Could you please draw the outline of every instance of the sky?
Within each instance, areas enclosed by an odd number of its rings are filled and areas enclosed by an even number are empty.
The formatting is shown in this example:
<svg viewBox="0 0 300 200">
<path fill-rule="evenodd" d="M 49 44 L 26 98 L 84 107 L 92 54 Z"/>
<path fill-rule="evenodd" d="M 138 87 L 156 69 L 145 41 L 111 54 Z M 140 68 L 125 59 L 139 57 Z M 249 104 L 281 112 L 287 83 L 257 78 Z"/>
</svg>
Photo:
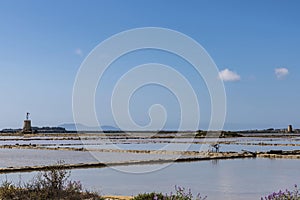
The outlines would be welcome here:
<svg viewBox="0 0 300 200">
<path fill-rule="evenodd" d="M 26 112 L 31 112 L 33 126 L 55 126 L 65 123 L 73 123 L 72 98 L 74 83 L 81 64 L 95 47 L 111 36 L 130 29 L 148 27 L 159 27 L 174 30 L 191 37 L 203 47 L 212 58 L 219 70 L 219 79 L 223 81 L 226 93 L 226 117 L 224 129 L 233 130 L 269 128 L 282 128 L 291 123 L 295 128 L 300 128 L 300 89 L 299 85 L 300 63 L 299 57 L 300 53 L 300 2 L 296 0 L 283 1 L 279 0 L 226 1 L 206 0 L 177 1 L 165 0 L 137 1 L 133 0 L 121 1 L 64 0 L 44 1 L 31 0 L 21 1 L 0 0 L 0 77 L 1 105 L 0 128 L 21 128 Z M 101 125 L 116 125 L 111 110 L 111 99 L 113 88 L 119 79 L 135 66 L 147 63 L 157 63 L 168 64 L 185 76 L 192 86 L 198 98 L 201 118 L 199 128 L 205 130 L 210 119 L 211 113 L 210 95 L 202 78 L 197 76 L 189 63 L 173 54 L 152 49 L 148 49 L 129 53 L 112 63 L 99 83 L 95 97 L 95 111 Z M 163 129 L 176 129 L 180 120 L 180 99 L 166 88 L 153 84 L 139 88 L 132 96 L 129 103 L 130 113 L 134 121 L 141 126 L 146 126 L 150 121 L 148 112 L 151 105 L 162 104 L 167 114 Z M 159 120 L 160 112 L 156 116 Z"/>
</svg>

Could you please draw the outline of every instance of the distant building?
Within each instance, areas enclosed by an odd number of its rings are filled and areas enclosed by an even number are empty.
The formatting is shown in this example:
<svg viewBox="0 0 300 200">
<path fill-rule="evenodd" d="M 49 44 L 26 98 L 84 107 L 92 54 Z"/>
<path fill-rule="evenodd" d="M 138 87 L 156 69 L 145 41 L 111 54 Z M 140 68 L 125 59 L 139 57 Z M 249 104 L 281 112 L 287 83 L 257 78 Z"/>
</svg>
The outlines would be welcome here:
<svg viewBox="0 0 300 200">
<path fill-rule="evenodd" d="M 287 131 L 288 133 L 292 133 L 293 131 L 292 125 L 288 125 Z"/>
</svg>

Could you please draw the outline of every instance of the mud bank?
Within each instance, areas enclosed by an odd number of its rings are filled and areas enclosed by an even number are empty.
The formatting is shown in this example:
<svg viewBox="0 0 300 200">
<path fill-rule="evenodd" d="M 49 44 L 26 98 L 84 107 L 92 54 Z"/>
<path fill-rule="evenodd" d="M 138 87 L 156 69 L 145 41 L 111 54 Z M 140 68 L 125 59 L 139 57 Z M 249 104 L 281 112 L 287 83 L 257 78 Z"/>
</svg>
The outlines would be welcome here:
<svg viewBox="0 0 300 200">
<path fill-rule="evenodd" d="M 239 145 L 254 146 L 291 146 L 295 147 L 296 145 L 296 147 L 300 146 L 300 144 L 292 143 L 285 144 L 269 143 L 262 143 L 264 142 L 258 143 L 251 143 L 245 142 L 241 142 L 239 143 L 230 143 L 232 144 Z"/>
<path fill-rule="evenodd" d="M 176 162 L 185 162 L 202 161 L 206 160 L 227 159 L 232 159 L 251 158 L 256 157 L 252 154 L 248 153 L 237 153 L 231 152 L 233 153 L 209 153 L 205 155 L 202 153 L 198 153 L 198 155 L 190 156 L 186 157 L 182 157 L 175 159 L 157 159 L 151 160 L 135 161 L 113 162 L 109 162 L 105 163 L 101 162 L 83 163 L 69 164 L 63 164 L 63 166 L 57 166 L 53 165 L 49 166 L 32 166 L 0 168 L 0 173 L 26 172 L 47 170 L 50 168 L 48 167 L 55 168 L 57 167 L 62 168 L 68 169 L 83 168 L 99 168 L 106 167 L 135 165 L 152 164 L 162 164 Z"/>
<path fill-rule="evenodd" d="M 300 159 L 300 150 L 295 150 L 291 151 L 278 151 L 272 152 L 274 151 L 267 152 L 263 152 L 257 153 L 257 157 L 265 158 L 278 159 Z"/>
</svg>

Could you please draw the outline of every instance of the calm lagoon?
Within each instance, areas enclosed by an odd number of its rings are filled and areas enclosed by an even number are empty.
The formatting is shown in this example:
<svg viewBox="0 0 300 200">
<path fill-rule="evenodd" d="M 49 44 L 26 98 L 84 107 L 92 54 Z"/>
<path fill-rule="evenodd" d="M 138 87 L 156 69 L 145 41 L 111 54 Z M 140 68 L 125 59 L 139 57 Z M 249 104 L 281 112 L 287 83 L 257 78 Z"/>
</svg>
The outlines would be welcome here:
<svg viewBox="0 0 300 200">
<path fill-rule="evenodd" d="M 152 172 L 142 173 L 129 173 L 125 171 L 146 171 L 154 167 L 160 168 L 160 165 L 143 165 L 121 166 L 114 168 L 98 168 L 78 169 L 72 170 L 71 179 L 80 181 L 86 188 L 98 191 L 102 194 L 121 195 L 135 195 L 139 193 L 150 192 L 154 191 L 168 193 L 173 190 L 175 185 L 191 188 L 194 194 L 200 192 L 203 196 L 207 195 L 209 199 L 230 199 L 234 200 L 243 199 L 258 199 L 262 196 L 278 190 L 288 188 L 292 189 L 294 184 L 299 183 L 300 177 L 300 173 L 299 168 L 300 164 L 300 160 L 284 159 L 269 159 L 258 158 L 254 159 L 243 159 L 193 162 L 181 163 L 173 163 L 161 169 Z M 31 179 L 37 172 L 19 173 L 4 174 L 0 175 L 1 180 L 9 179 L 17 182 L 20 178 L 24 181 Z"/>
</svg>

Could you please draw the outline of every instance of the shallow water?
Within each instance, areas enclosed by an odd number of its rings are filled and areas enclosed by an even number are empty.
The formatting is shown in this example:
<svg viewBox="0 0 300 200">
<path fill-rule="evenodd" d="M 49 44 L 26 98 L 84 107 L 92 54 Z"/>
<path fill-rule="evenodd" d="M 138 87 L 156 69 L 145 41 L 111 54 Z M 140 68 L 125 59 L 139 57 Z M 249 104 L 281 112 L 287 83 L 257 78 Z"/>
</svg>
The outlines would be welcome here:
<svg viewBox="0 0 300 200">
<path fill-rule="evenodd" d="M 150 173 L 134 174 L 126 173 L 107 168 L 105 169 L 82 169 L 73 171 L 73 178 L 82 180 L 82 183 L 91 188 L 100 188 L 106 194 L 123 194 L 130 195 L 142 192 L 160 191 L 165 193 L 171 191 L 175 185 L 183 186 L 191 189 L 196 193 L 200 192 L 201 194 L 206 195 L 211 199 L 258 199 L 262 196 L 277 190 L 291 187 L 299 181 L 300 175 L 298 168 L 300 160 L 282 160 L 260 159 L 239 159 L 237 160 L 221 160 L 217 162 L 207 161 L 184 163 L 175 163 L 163 169 Z M 119 170 L 128 171 L 138 171 L 142 169 L 148 169 L 148 165 L 142 166 L 128 166 L 118 167 Z"/>
<path fill-rule="evenodd" d="M 102 152 L 88 152 L 76 151 L 54 150 L 46 150 L 24 149 L 0 149 L 0 168 L 15 167 L 35 166 L 46 165 L 54 165 L 59 161 L 63 161 L 67 164 L 87 163 L 96 162 L 102 162 L 106 163 L 113 162 L 121 162 L 138 161 L 151 160 L 166 159 L 170 159 L 178 157 L 178 155 L 165 155 L 157 154 L 137 153 L 139 154 L 131 153 Z"/>
<path fill-rule="evenodd" d="M 44 147 L 56 148 L 58 147 L 81 148 L 85 148 L 93 150 L 110 149 L 133 150 L 161 150 L 182 151 L 186 150 L 191 151 L 198 151 L 210 149 L 210 143 L 218 141 L 216 138 L 200 139 L 177 138 L 173 139 L 160 138 L 136 139 L 127 139 L 122 137 L 111 139 L 95 137 L 93 138 L 85 137 L 84 140 L 78 140 L 60 139 L 57 137 L 53 137 L 54 140 L 48 137 L 44 139 L 35 137 L 31 140 L 27 138 L 18 137 L 19 141 L 14 138 L 0 137 L 0 145 L 17 144 L 35 144 Z M 101 152 L 93 151 L 91 156 L 90 152 L 59 150 L 23 149 L 0 149 L 0 167 L 14 167 L 55 164 L 58 160 L 63 160 L 67 163 L 75 164 L 75 163 L 98 162 L 122 162 L 161 159 L 167 159 L 176 158 L 176 155 L 129 153 L 107 152 Z M 241 152 L 242 150 L 255 151 L 286 150 L 299 150 L 300 146 L 275 146 L 271 144 L 284 144 L 288 142 L 296 143 L 300 140 L 293 138 L 276 138 L 244 137 L 242 138 L 221 138 L 220 141 L 225 142 L 234 142 L 229 144 L 220 144 L 220 151 L 227 152 L 233 151 L 236 152 Z M 257 145 L 259 142 L 270 143 L 270 145 Z M 192 143 L 195 142 L 205 142 L 203 141 L 210 142 L 209 144 L 204 144 Z M 255 145 L 245 145 L 248 142 Z"/>
<path fill-rule="evenodd" d="M 276 159 L 269 159 L 257 158 L 255 159 L 245 159 L 191 162 L 189 163 L 171 163 L 171 165 L 144 165 L 122 166 L 111 168 L 98 168 L 80 169 L 72 170 L 72 179 L 79 180 L 88 188 L 96 190 L 100 190 L 103 194 L 122 195 L 135 195 L 139 193 L 156 191 L 160 192 L 167 193 L 174 189 L 175 185 L 183 186 L 191 189 L 196 193 L 201 192 L 201 194 L 208 196 L 208 199 L 258 199 L 262 196 L 281 189 L 290 188 L 300 180 L 300 160 Z M 220 151 L 232 151 L 241 152 L 242 150 L 255 151 L 284 150 L 299 150 L 300 146 L 274 146 L 274 144 L 300 144 L 299 138 L 269 138 L 251 137 L 214 139 L 216 138 L 200 139 L 178 138 L 172 139 L 166 138 L 128 139 L 120 137 L 110 138 L 85 138 L 85 140 L 75 140 L 61 139 L 56 137 L 52 141 L 50 137 L 31 138 L 34 140 L 22 140 L 22 137 L 0 137 L 0 145 L 33 144 L 49 147 L 63 147 L 99 149 L 149 150 L 180 150 L 187 149 L 190 151 L 198 151 L 205 146 L 208 148 L 211 143 L 218 142 L 232 142 L 229 144 L 220 144 Z M 0 167 L 15 167 L 41 165 L 50 165 L 55 164 L 58 160 L 63 160 L 67 163 L 110 162 L 121 162 L 175 158 L 177 155 L 105 152 L 92 152 L 93 156 L 88 152 L 79 151 L 27 149 L 0 149 Z M 8 180 L 18 181 L 21 174 L 23 181 L 31 179 L 37 172 L 24 173 L 1 174 L 0 179 L 4 181 L 6 176 Z M 196 143 L 208 142 L 209 144 L 198 144 Z M 258 145 L 262 142 L 270 145 Z M 247 145 L 244 143 L 255 144 L 255 145 Z"/>
<path fill-rule="evenodd" d="M 142 143 L 138 144 L 134 143 L 128 144 L 122 144 L 87 144 L 83 145 L 79 144 L 75 145 L 65 145 L 62 147 L 75 148 L 84 148 L 93 150 L 110 149 L 134 150 L 160 150 L 181 151 L 203 151 L 207 149 L 211 148 L 209 144 L 198 144 L 176 143 Z M 262 152 L 263 151 L 278 150 L 282 150 L 286 151 L 291 150 L 299 150 L 300 146 L 282 146 L 266 145 L 260 146 L 262 145 L 250 145 L 240 144 L 220 144 L 220 151 L 225 152 L 242 152 L 242 150 L 253 151 L 253 152 L 258 151 Z M 54 148 L 58 146 L 45 146 L 47 147 Z"/>
<path fill-rule="evenodd" d="M 207 195 L 209 199 L 223 199 L 238 200 L 243 199 L 247 200 L 258 199 L 262 196 L 283 189 L 288 188 L 293 189 L 293 185 L 300 182 L 300 174 L 299 170 L 300 160 L 293 160 L 281 159 L 275 160 L 258 158 L 256 159 L 240 159 L 232 160 L 206 161 L 183 163 L 173 163 L 167 167 L 153 172 L 134 174 L 121 171 L 146 171 L 154 167 L 158 167 L 161 165 L 145 165 L 123 166 L 116 169 L 110 168 L 100 168 L 80 169 L 72 170 L 71 178 L 74 180 L 80 180 L 85 187 L 94 190 L 101 191 L 101 194 L 124 195 L 135 195 L 139 193 L 150 192 L 154 191 L 168 193 L 173 190 L 175 185 L 191 188 L 195 194 L 199 192 L 204 196 Z M 20 177 L 24 181 L 31 179 L 37 173 L 13 173 L 15 174 L 0 175 L 0 179 L 5 179 L 18 181 Z"/>
</svg>

